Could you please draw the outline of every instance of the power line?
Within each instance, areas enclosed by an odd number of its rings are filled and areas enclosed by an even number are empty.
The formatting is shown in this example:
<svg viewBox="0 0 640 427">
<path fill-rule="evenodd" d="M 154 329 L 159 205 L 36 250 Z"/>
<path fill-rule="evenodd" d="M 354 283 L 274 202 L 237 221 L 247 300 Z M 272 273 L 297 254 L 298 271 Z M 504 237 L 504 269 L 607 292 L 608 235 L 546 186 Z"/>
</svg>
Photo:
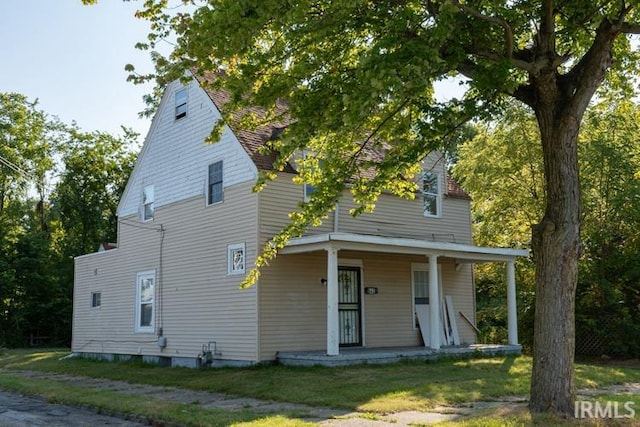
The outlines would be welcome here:
<svg viewBox="0 0 640 427">
<path fill-rule="evenodd" d="M 1 156 L 0 157 L 0 163 L 4 165 L 13 170 L 13 171 L 25 176 L 30 176 L 30 174 L 22 169 L 18 166 L 5 158 Z"/>
</svg>

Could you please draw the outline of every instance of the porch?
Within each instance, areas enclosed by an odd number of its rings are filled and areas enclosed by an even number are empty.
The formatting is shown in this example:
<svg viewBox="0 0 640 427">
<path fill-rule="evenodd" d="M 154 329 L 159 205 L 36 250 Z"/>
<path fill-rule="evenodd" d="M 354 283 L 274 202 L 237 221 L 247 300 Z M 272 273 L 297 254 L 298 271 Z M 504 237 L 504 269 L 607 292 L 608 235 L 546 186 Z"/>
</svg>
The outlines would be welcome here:
<svg viewBox="0 0 640 427">
<path fill-rule="evenodd" d="M 407 360 L 418 360 L 431 361 L 449 357 L 463 358 L 478 357 L 484 356 L 489 357 L 505 355 L 521 355 L 521 345 L 472 344 L 468 345 L 441 347 L 438 351 L 427 347 L 399 347 L 377 348 L 342 348 L 339 354 L 328 356 L 324 350 L 312 351 L 286 351 L 278 352 L 277 357 L 278 362 L 287 366 L 327 366 L 331 367 L 364 364 L 379 364 L 394 363 Z"/>
<path fill-rule="evenodd" d="M 325 252 L 326 265 L 325 276 L 320 281 L 326 288 L 326 349 L 318 352 L 279 352 L 277 357 L 284 363 L 295 363 L 306 360 L 305 364 L 321 364 L 336 365 L 356 363 L 385 363 L 409 358 L 430 359 L 446 356 L 501 351 L 520 352 L 517 334 L 515 266 L 515 258 L 528 255 L 528 251 L 508 248 L 491 248 L 462 244 L 435 242 L 405 238 L 396 238 L 348 233 L 329 233 L 293 239 L 281 252 L 284 256 Z M 415 295 L 407 295 L 414 303 L 414 311 L 424 347 L 388 347 L 382 342 L 365 339 L 367 334 L 376 327 L 367 329 L 362 322 L 362 297 L 377 294 L 380 285 L 380 294 L 388 295 L 394 291 L 386 285 L 394 281 L 387 279 L 357 290 L 361 281 L 360 274 L 363 268 L 362 259 L 355 269 L 346 266 L 339 253 L 349 257 L 353 254 L 374 253 L 388 257 L 397 256 L 410 256 L 412 261 L 410 270 L 415 274 L 414 267 L 422 274 L 423 289 L 412 286 Z M 457 330 L 449 337 L 451 324 L 447 324 L 445 320 L 459 317 L 451 305 L 443 305 L 449 297 L 443 292 L 441 266 L 442 261 L 447 263 L 450 274 L 456 274 L 470 264 L 481 262 L 498 262 L 506 264 L 506 276 L 508 324 L 508 346 L 464 345 L 475 342 L 473 338 L 459 339 Z M 377 301 L 376 325 L 379 329 L 387 326 L 380 323 L 380 319 L 389 320 L 384 302 Z M 369 279 L 386 273 L 369 265 Z M 473 278 L 469 276 L 464 292 L 473 295 Z M 473 312 L 476 307 L 467 301 L 465 313 Z M 461 311 L 460 316 L 475 329 L 473 323 Z M 354 331 L 355 340 L 350 341 L 343 338 Z M 343 294 L 356 295 L 362 293 L 360 297 L 343 299 Z M 387 332 L 387 337 L 396 337 L 398 332 Z M 381 265 L 384 261 L 379 256 L 376 262 Z M 349 288 L 348 284 L 356 282 L 356 286 Z M 406 332 L 406 328 L 395 330 Z M 391 313 L 397 317 L 397 310 Z"/>
</svg>

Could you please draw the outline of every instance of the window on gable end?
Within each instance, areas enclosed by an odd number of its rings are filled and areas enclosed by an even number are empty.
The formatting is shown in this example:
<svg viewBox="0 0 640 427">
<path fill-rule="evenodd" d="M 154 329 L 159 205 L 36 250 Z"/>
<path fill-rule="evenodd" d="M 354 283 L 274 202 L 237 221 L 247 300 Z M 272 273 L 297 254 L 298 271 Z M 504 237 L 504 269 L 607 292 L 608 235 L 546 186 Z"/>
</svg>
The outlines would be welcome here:
<svg viewBox="0 0 640 427">
<path fill-rule="evenodd" d="M 182 118 L 187 115 L 187 107 L 188 95 L 187 88 L 183 88 L 175 92 L 175 119 L 177 120 Z"/>
<path fill-rule="evenodd" d="M 423 201 L 424 215 L 431 217 L 439 217 L 441 214 L 441 180 L 440 175 L 434 172 L 424 172 L 422 176 L 422 187 Z"/>
<path fill-rule="evenodd" d="M 223 201 L 223 161 L 218 161 L 208 166 L 207 195 L 207 204 L 209 205 L 217 203 Z"/>
<path fill-rule="evenodd" d="M 94 308 L 100 308 L 101 306 L 101 292 L 92 292 L 91 295 L 91 307 Z"/>
<path fill-rule="evenodd" d="M 142 201 L 142 213 L 141 211 L 143 221 L 148 221 L 153 220 L 154 216 L 154 185 L 148 185 L 143 188 Z"/>
</svg>

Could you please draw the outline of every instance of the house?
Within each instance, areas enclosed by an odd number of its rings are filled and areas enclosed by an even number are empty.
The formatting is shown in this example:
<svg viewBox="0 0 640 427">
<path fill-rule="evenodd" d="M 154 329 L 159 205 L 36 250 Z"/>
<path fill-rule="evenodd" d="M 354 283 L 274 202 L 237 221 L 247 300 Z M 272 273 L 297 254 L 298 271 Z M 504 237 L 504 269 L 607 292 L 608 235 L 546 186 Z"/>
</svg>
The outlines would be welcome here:
<svg viewBox="0 0 640 427">
<path fill-rule="evenodd" d="M 510 345 L 519 351 L 517 335 L 514 260 L 527 254 L 526 250 L 473 246 L 469 196 L 447 175 L 443 159 L 434 154 L 423 161 L 424 193 L 412 201 L 383 193 L 374 213 L 354 218 L 347 212 L 355 205 L 347 194 L 325 224 L 292 241 L 263 272 L 257 284 L 244 291 L 238 288 L 265 242 L 287 223 L 289 214 L 305 196 L 305 187 L 291 182 L 296 170 L 291 164 L 259 194 L 252 191 L 260 170 L 271 168 L 273 159 L 257 150 L 273 135 L 274 129 L 260 128 L 255 131 L 235 131 L 227 127 L 217 145 L 204 142 L 220 115 L 217 106 L 226 101 L 224 93 L 204 90 L 194 76 L 188 85 L 177 81 L 167 87 L 119 205 L 117 246 L 75 258 L 72 352 L 80 355 L 109 358 L 134 356 L 175 366 L 220 365 L 244 365 L 277 360 L 287 354 L 317 354 L 333 360 L 353 350 L 405 348 L 438 352 L 450 348 L 466 348 L 475 343 L 475 293 L 472 268 L 474 262 L 506 262 Z"/>
</svg>

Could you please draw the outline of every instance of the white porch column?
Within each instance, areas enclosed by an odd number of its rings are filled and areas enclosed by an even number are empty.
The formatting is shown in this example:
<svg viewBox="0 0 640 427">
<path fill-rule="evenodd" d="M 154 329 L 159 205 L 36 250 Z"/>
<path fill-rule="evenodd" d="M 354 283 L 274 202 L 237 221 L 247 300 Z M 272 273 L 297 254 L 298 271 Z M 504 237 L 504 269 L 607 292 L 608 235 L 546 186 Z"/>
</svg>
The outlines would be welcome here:
<svg viewBox="0 0 640 427">
<path fill-rule="evenodd" d="M 438 275 L 437 260 L 438 256 L 434 254 L 429 254 L 429 304 L 430 316 L 429 320 L 430 336 L 430 348 L 434 350 L 440 349 L 440 331 L 441 327 L 440 322 L 440 300 L 438 282 Z"/>
<path fill-rule="evenodd" d="M 518 342 L 517 315 L 516 304 L 516 294 L 515 271 L 515 261 L 508 261 L 506 264 L 507 297 L 508 332 L 508 344 L 517 346 Z"/>
<path fill-rule="evenodd" d="M 328 259 L 327 257 L 327 356 L 339 355 L 339 317 L 338 306 L 339 302 L 338 287 L 338 250 L 332 247 L 327 250 Z"/>
</svg>

